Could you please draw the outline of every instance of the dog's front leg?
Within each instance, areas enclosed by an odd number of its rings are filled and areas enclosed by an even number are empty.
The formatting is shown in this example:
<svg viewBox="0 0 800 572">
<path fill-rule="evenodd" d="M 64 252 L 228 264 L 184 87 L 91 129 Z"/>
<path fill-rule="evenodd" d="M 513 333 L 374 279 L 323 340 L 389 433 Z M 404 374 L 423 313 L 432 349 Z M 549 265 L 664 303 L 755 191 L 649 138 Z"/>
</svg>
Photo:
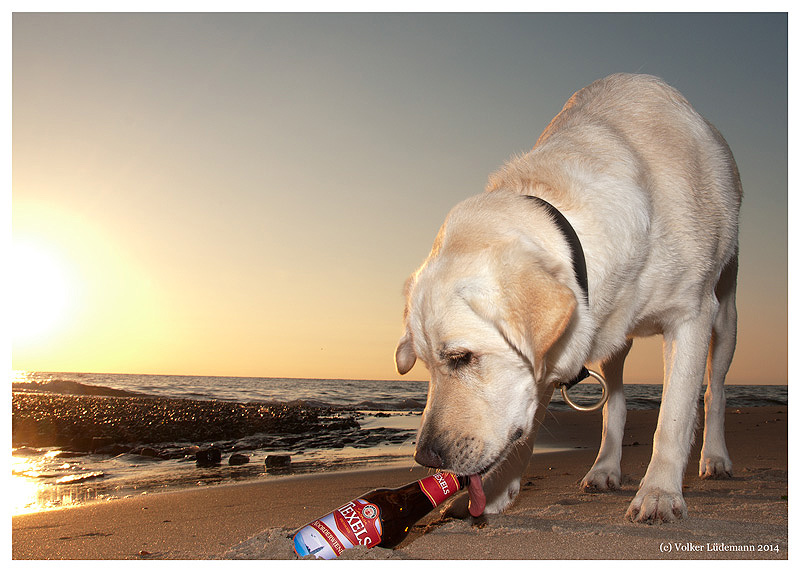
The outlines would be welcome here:
<svg viewBox="0 0 800 572">
<path fill-rule="evenodd" d="M 506 457 L 499 466 L 483 479 L 483 487 L 486 498 L 486 505 L 484 513 L 491 514 L 499 513 L 506 509 L 514 500 L 519 492 L 522 478 L 531 458 L 538 429 L 542 425 L 553 390 L 553 385 L 549 383 L 547 387 L 543 388 L 537 406 L 532 427 L 525 438 L 519 440 L 514 448 Z M 443 511 L 443 516 L 463 519 L 468 517 L 469 496 L 465 494 L 455 498 Z"/>
<path fill-rule="evenodd" d="M 667 522 L 688 516 L 686 506 L 682 493 L 682 483 L 695 428 L 698 399 L 704 377 L 711 332 L 711 326 L 716 309 L 715 299 L 693 317 L 679 324 L 664 334 L 664 353 L 665 375 L 661 407 L 654 437 L 652 458 L 638 490 L 625 515 L 634 522 Z"/>
<path fill-rule="evenodd" d="M 603 424 L 601 445 L 596 459 L 592 467 L 582 480 L 580 485 L 582 490 L 589 492 L 616 490 L 620 488 L 621 478 L 621 461 L 622 445 L 627 411 L 623 387 L 623 370 L 624 362 L 632 346 L 632 340 L 628 340 L 623 347 L 602 364 L 601 368 L 608 385 L 609 397 L 603 408 Z"/>
</svg>

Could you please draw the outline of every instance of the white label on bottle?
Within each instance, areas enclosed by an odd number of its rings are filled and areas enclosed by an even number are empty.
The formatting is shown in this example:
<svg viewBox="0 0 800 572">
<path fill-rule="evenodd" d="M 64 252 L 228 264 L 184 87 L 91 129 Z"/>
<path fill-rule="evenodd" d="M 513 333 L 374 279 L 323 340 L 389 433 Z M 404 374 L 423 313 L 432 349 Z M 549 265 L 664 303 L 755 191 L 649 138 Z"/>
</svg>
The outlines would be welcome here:
<svg viewBox="0 0 800 572">
<path fill-rule="evenodd" d="M 313 555 L 317 558 L 328 559 L 336 558 L 346 549 L 359 545 L 371 547 L 380 542 L 382 531 L 379 507 L 360 498 L 347 503 L 338 509 L 310 523 L 301 529 L 294 537 L 295 550 L 299 556 Z"/>
</svg>

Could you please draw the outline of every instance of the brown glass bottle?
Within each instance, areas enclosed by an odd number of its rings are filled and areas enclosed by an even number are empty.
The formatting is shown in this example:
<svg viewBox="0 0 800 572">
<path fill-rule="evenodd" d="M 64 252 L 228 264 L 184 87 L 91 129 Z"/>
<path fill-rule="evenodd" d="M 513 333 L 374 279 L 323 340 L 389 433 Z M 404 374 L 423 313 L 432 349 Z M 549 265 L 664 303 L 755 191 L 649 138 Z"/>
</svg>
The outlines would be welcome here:
<svg viewBox="0 0 800 572">
<path fill-rule="evenodd" d="M 448 498 L 467 485 L 467 477 L 461 477 L 448 473 L 437 473 L 431 476 L 395 489 L 379 489 L 371 491 L 301 528 L 294 536 L 295 551 L 300 556 L 311 554 L 318 558 L 332 559 L 338 556 L 345 549 L 359 545 L 370 547 L 377 546 L 391 548 L 399 544 L 408 534 L 412 526 Z"/>
</svg>

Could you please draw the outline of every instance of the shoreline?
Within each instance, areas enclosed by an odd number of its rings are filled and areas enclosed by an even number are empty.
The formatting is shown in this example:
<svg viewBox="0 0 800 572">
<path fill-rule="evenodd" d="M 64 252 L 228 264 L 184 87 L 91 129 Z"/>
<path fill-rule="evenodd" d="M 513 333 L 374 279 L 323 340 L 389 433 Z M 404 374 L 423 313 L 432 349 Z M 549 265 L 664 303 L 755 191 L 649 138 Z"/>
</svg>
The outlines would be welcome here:
<svg viewBox="0 0 800 572">
<path fill-rule="evenodd" d="M 95 395 L 72 395 L 12 392 L 12 462 L 13 514 L 22 514 L 153 492 L 189 487 L 196 483 L 212 484 L 257 479 L 268 473 L 316 472 L 369 463 L 372 457 L 407 454 L 421 415 L 415 412 L 374 412 L 310 405 L 253 402 L 245 403 L 166 398 Z M 291 467 L 286 468 L 268 463 L 270 458 L 291 458 Z"/>
<path fill-rule="evenodd" d="M 600 439 L 600 414 L 557 412 L 549 415 L 540 434 L 556 436 L 569 451 L 536 453 L 525 475 L 519 498 L 503 515 L 489 515 L 480 529 L 465 521 L 438 522 L 437 510 L 424 519 L 396 550 L 351 550 L 348 558 L 479 559 L 732 559 L 737 558 L 788 559 L 788 406 L 728 409 L 726 413 L 726 432 L 734 469 L 734 479 L 705 481 L 696 476 L 701 438 L 698 434 L 687 469 L 684 492 L 689 508 L 689 519 L 677 523 L 652 526 L 628 523 L 622 518 L 649 460 L 657 411 L 629 411 L 623 445 L 623 490 L 599 494 L 580 493 L 577 483 L 593 462 Z M 406 468 L 375 468 L 281 477 L 262 482 L 247 482 L 179 490 L 12 517 L 12 558 L 17 559 L 172 559 L 293 558 L 293 554 L 284 550 L 281 536 L 369 490 L 381 487 L 396 487 L 429 474 L 410 459 Z M 757 544 L 770 550 L 748 552 L 733 549 Z"/>
</svg>

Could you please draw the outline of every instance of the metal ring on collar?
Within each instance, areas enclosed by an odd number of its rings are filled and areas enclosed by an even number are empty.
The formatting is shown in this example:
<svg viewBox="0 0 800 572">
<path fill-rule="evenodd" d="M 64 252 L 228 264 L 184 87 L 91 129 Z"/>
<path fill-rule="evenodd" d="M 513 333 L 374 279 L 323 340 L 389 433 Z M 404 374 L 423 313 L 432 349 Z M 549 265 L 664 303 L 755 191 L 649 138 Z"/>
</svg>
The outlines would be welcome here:
<svg viewBox="0 0 800 572">
<path fill-rule="evenodd" d="M 582 406 L 572 401 L 568 394 L 566 386 L 561 386 L 561 395 L 565 402 L 571 407 L 577 411 L 586 412 L 590 412 L 598 410 L 605 404 L 608 398 L 608 387 L 606 381 L 602 375 L 592 370 L 587 370 L 590 376 L 595 378 L 600 383 L 602 391 L 602 396 L 598 402 L 589 406 Z"/>
</svg>

